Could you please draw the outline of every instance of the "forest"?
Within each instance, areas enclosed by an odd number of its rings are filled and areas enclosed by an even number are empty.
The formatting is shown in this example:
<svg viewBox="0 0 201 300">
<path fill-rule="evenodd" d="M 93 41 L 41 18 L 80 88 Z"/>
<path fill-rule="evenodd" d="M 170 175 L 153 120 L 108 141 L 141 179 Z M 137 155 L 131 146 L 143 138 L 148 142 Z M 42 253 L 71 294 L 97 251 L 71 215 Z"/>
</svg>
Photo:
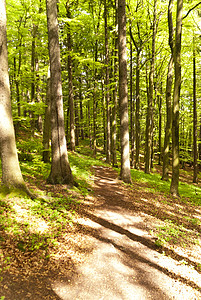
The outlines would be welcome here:
<svg viewBox="0 0 201 300">
<path fill-rule="evenodd" d="M 200 76 L 201 60 L 200 54 L 201 40 L 201 3 L 197 0 L 59 0 L 0 0 L 0 154 L 1 160 L 0 221 L 0 299 L 148 299 L 150 295 L 155 299 L 201 299 L 201 236 L 201 96 Z M 131 293 L 125 294 L 130 288 L 126 267 L 134 270 Z M 121 273 L 110 263 L 116 259 L 124 277 L 121 284 L 116 277 Z M 85 266 L 86 259 L 90 262 L 91 273 L 87 275 L 81 266 Z M 103 285 L 109 267 L 112 273 L 108 286 Z M 94 283 L 92 272 L 99 272 L 100 278 Z M 104 247 L 111 256 L 111 260 L 102 252 Z M 95 266 L 98 260 L 103 260 L 103 267 Z M 154 277 L 158 278 L 157 283 L 153 283 Z M 144 247 L 150 251 L 148 256 Z M 77 289 L 80 282 L 81 290 Z M 153 272 L 153 278 L 148 276 Z M 88 287 L 94 285 L 94 290 Z M 139 292 L 137 286 L 142 286 Z M 136 298 L 133 293 L 136 288 Z"/>
</svg>

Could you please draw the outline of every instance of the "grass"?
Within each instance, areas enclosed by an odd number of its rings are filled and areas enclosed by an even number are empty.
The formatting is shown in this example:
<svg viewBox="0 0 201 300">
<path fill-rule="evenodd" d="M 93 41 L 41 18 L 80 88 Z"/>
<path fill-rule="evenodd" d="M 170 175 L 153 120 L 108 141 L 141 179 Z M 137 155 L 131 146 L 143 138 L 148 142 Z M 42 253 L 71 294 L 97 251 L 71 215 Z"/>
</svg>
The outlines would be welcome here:
<svg viewBox="0 0 201 300">
<path fill-rule="evenodd" d="M 155 192 L 161 192 L 167 194 L 171 193 L 170 192 L 170 181 L 165 181 L 161 180 L 161 175 L 157 173 L 146 174 L 142 171 L 141 171 L 133 169 L 131 171 L 132 180 L 141 183 L 146 183 L 150 190 L 154 191 Z M 189 184 L 184 182 L 180 182 L 179 185 L 179 191 L 182 201 L 186 202 L 190 202 L 192 204 L 201 206 L 201 188 L 198 186 L 193 185 L 195 184 Z"/>
</svg>

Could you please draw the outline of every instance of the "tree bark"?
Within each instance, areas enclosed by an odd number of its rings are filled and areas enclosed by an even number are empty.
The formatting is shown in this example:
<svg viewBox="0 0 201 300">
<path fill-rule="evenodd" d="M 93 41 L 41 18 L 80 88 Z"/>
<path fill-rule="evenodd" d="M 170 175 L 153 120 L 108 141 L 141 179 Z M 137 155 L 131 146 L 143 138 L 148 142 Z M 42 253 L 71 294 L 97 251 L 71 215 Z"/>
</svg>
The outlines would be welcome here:
<svg viewBox="0 0 201 300">
<path fill-rule="evenodd" d="M 117 105 L 118 101 L 117 96 L 118 88 L 117 84 L 118 80 L 117 78 L 118 66 L 118 38 L 117 31 L 115 31 L 114 34 L 114 74 L 113 74 L 115 86 L 114 85 L 113 98 L 113 114 L 112 133 L 112 162 L 113 166 L 117 166 L 117 153 L 116 149 L 117 139 Z M 117 1 L 115 1 L 115 26 L 117 29 L 118 19 L 118 15 Z"/>
<path fill-rule="evenodd" d="M 131 151 L 131 167 L 134 168 L 134 157 L 135 141 L 134 136 L 135 130 L 134 113 L 134 107 L 133 90 L 133 61 L 132 51 L 133 53 L 132 44 L 132 40 L 130 40 L 130 127 Z"/>
<path fill-rule="evenodd" d="M 140 147 L 140 56 L 141 50 L 137 49 L 137 54 L 136 59 L 137 63 L 136 68 L 136 102 L 135 121 L 135 130 L 136 144 L 135 163 L 135 168 L 138 169 L 139 169 L 140 165 L 139 161 Z"/>
<path fill-rule="evenodd" d="M 105 63 L 106 75 L 105 79 L 106 91 L 106 102 L 107 120 L 107 138 L 106 157 L 106 162 L 110 164 L 111 162 L 111 140 L 110 121 L 110 104 L 109 85 L 109 54 L 108 35 L 107 14 L 107 0 L 105 0 L 104 3 L 104 10 L 105 28 Z"/>
<path fill-rule="evenodd" d="M 43 137 L 43 160 L 45 163 L 50 162 L 50 146 L 51 128 L 51 107 L 50 109 L 51 101 L 50 82 L 50 70 L 48 70 L 47 82 L 46 95 L 46 101 L 45 116 L 44 120 Z"/>
<path fill-rule="evenodd" d="M 0 126 L 0 152 L 2 167 L 2 181 L 3 185 L 10 189 L 16 188 L 24 191 L 31 195 L 26 186 L 23 179 L 20 168 L 18 158 L 15 137 L 12 115 L 11 111 L 10 90 L 8 68 L 8 56 L 7 47 L 6 24 L 6 7 L 5 0 L 0 0 L 0 63 Z"/>
<path fill-rule="evenodd" d="M 193 183 L 198 183 L 198 164 L 197 160 L 198 158 L 197 139 L 197 107 L 196 88 L 196 55 L 195 44 L 195 40 L 193 37 L 193 146 L 194 160 L 193 164 L 194 170 L 193 179 Z"/>
<path fill-rule="evenodd" d="M 175 0 L 169 0 L 168 11 L 168 18 L 169 38 L 169 44 L 171 52 L 171 56 L 169 61 L 166 85 L 166 122 L 165 135 L 163 153 L 163 167 L 162 180 L 163 180 L 167 181 L 169 177 L 168 173 L 169 171 L 169 153 L 170 143 L 172 124 L 172 101 L 171 97 L 172 91 L 173 71 L 174 42 L 174 37 L 173 39 L 174 32 L 172 16 L 173 2 Z"/>
<path fill-rule="evenodd" d="M 165 137 L 164 141 L 163 158 L 163 167 L 162 180 L 163 180 L 167 181 L 169 177 L 168 175 L 169 169 L 169 154 L 170 142 L 172 123 L 172 106 L 171 95 L 172 89 L 173 69 L 173 56 L 171 56 L 168 67 L 167 81 L 166 84 L 166 120 Z"/>
<path fill-rule="evenodd" d="M 151 171 L 151 155 L 152 149 L 153 129 L 153 100 L 154 80 L 154 75 L 155 55 L 155 50 L 156 30 L 156 6 L 157 0 L 154 0 L 154 8 L 153 23 L 152 44 L 151 64 L 150 68 L 149 77 L 149 90 L 148 94 L 147 113 L 146 131 L 145 152 L 145 173 L 149 174 Z"/>
<path fill-rule="evenodd" d="M 75 122 L 74 103 L 73 85 L 72 70 L 72 56 L 71 58 L 72 42 L 70 29 L 70 25 L 68 23 L 67 28 L 67 39 L 68 57 L 68 74 L 69 92 L 69 100 L 70 118 L 70 147 L 71 151 L 75 151 Z M 71 18 L 70 9 L 67 2 L 66 6 L 67 18 Z"/>
<path fill-rule="evenodd" d="M 57 0 L 46 0 L 47 14 L 48 36 L 48 43 L 50 62 L 51 86 L 51 125 L 52 129 L 51 134 L 52 155 L 51 172 L 48 178 L 48 182 L 52 184 L 57 184 L 61 183 L 66 184 L 73 184 L 73 178 L 70 166 L 68 159 L 67 148 L 65 134 L 64 124 L 63 103 L 62 91 L 61 68 L 60 57 L 59 36 L 58 32 L 57 9 Z"/>
<path fill-rule="evenodd" d="M 128 98 L 127 75 L 127 67 L 126 44 L 126 17 L 125 4 L 125 0 L 119 0 L 118 5 L 118 19 L 119 41 L 119 93 L 120 125 L 120 132 L 121 154 L 121 172 L 120 176 L 123 181 L 127 183 L 131 183 L 130 164 L 129 141 L 129 137 L 128 114 Z"/>
<path fill-rule="evenodd" d="M 162 125 L 162 85 L 161 87 L 161 91 L 159 96 L 158 94 L 158 101 L 159 117 L 159 125 L 158 123 L 159 129 L 159 134 L 158 149 L 159 156 L 158 157 L 158 165 L 161 165 L 161 141 Z"/>
<path fill-rule="evenodd" d="M 172 148 L 173 152 L 172 171 L 172 177 L 170 191 L 172 195 L 178 197 L 179 195 L 179 189 L 178 191 L 179 183 L 179 101 L 180 97 L 181 79 L 181 47 L 182 25 L 182 16 L 183 4 L 183 0 L 177 0 L 177 5 L 176 28 L 175 37 L 174 58 L 175 80 L 174 89 L 173 104 L 173 108 L 172 131 Z"/>
</svg>

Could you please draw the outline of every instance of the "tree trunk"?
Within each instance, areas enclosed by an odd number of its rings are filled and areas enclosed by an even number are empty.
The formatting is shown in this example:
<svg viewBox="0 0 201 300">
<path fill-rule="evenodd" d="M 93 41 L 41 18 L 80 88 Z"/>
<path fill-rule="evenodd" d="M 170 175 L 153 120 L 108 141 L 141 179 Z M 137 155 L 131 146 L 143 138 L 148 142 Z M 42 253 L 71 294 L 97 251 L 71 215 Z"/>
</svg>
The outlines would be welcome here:
<svg viewBox="0 0 201 300">
<path fill-rule="evenodd" d="M 112 162 L 113 166 L 117 166 L 116 144 L 117 140 L 117 102 L 118 104 L 117 95 L 117 91 L 118 85 L 117 87 L 118 78 L 117 80 L 118 64 L 118 40 L 117 31 L 115 31 L 114 36 L 114 75 L 113 73 L 114 80 L 115 86 L 114 84 L 113 99 L 113 114 L 112 133 Z M 118 20 L 117 15 L 117 1 L 115 1 L 115 9 L 116 7 L 115 14 L 115 27 L 117 27 Z"/>
<path fill-rule="evenodd" d="M 7 39 L 6 34 L 6 7 L 5 0 L 0 0 L 0 60 L 1 64 L 0 71 L 0 153 L 2 165 L 2 183 L 9 189 L 15 188 L 26 191 L 30 196 L 30 193 L 26 187 L 22 176 L 19 164 L 16 146 L 14 129 L 12 115 L 11 111 L 10 92 L 9 80 L 8 67 Z"/>
<path fill-rule="evenodd" d="M 44 120 L 43 137 L 43 160 L 45 163 L 50 162 L 50 146 L 51 128 L 51 107 L 50 109 L 51 101 L 50 82 L 50 71 L 48 71 L 47 83 L 46 100 L 45 116 Z"/>
<path fill-rule="evenodd" d="M 153 100 L 154 80 L 154 75 L 155 55 L 155 50 L 156 30 L 156 6 L 157 0 L 154 0 L 154 8 L 153 23 L 152 44 L 151 64 L 150 68 L 149 77 L 149 90 L 148 94 L 147 115 L 146 131 L 145 152 L 145 173 L 150 173 L 151 171 L 151 154 L 152 148 L 153 128 Z"/>
<path fill-rule="evenodd" d="M 125 0 L 119 0 L 118 5 L 118 19 L 119 41 L 119 93 L 120 125 L 120 131 L 121 153 L 121 173 L 120 175 L 122 180 L 127 183 L 131 183 L 130 164 L 129 141 L 129 136 L 128 113 L 128 98 L 127 75 L 127 67 L 126 44 L 126 19 L 125 4 Z"/>
<path fill-rule="evenodd" d="M 140 168 L 139 163 L 140 145 L 140 56 L 141 50 L 138 50 L 137 48 L 137 55 L 136 59 L 137 63 L 136 68 L 136 103 L 135 122 L 135 127 L 136 147 L 135 164 L 135 168 L 138 169 Z"/>
<path fill-rule="evenodd" d="M 173 56 L 171 56 L 168 67 L 167 81 L 166 84 L 166 120 L 165 137 L 164 141 L 163 158 L 163 167 L 162 180 L 168 181 L 169 163 L 169 154 L 170 142 L 172 123 L 172 110 L 171 95 L 172 89 L 173 69 Z"/>
<path fill-rule="evenodd" d="M 194 45 L 195 41 L 193 38 L 193 48 L 194 46 L 193 53 L 193 145 L 194 161 L 193 165 L 194 169 L 193 179 L 193 183 L 198 183 L 198 165 L 197 161 L 198 157 L 197 140 L 197 107 L 196 88 L 196 56 L 195 43 Z"/>
<path fill-rule="evenodd" d="M 179 195 L 178 187 L 179 185 L 179 101 L 180 97 L 181 79 L 181 47 L 182 25 L 182 18 L 183 0 L 177 0 L 177 5 L 176 28 L 175 38 L 174 59 L 175 79 L 174 90 L 173 103 L 172 136 L 172 148 L 173 152 L 172 171 L 172 177 L 170 191 L 172 195 L 178 197 Z"/>
<path fill-rule="evenodd" d="M 171 55 L 168 66 L 167 80 L 166 83 L 166 122 L 165 135 L 163 153 L 163 167 L 162 180 L 163 180 L 167 181 L 169 177 L 168 175 L 169 169 L 169 155 L 170 141 L 172 125 L 172 102 L 171 97 L 172 91 L 173 71 L 173 58 L 174 52 L 173 54 L 174 48 L 174 40 L 173 36 L 174 32 L 172 16 L 173 2 L 175 0 L 169 0 L 168 11 L 168 18 L 169 38 L 169 44 L 171 51 Z"/>
<path fill-rule="evenodd" d="M 159 117 L 159 134 L 158 149 L 158 165 L 161 165 L 161 141 L 162 125 L 162 85 L 161 87 L 161 91 L 159 96 L 158 94 L 158 101 Z"/>
<path fill-rule="evenodd" d="M 61 70 L 60 55 L 59 38 L 58 30 L 57 11 L 57 0 L 46 0 L 47 14 L 48 36 L 48 40 L 50 63 L 51 85 L 51 124 L 52 128 L 51 135 L 52 155 L 51 172 L 47 181 L 52 184 L 56 184 L 60 183 L 67 184 L 73 184 L 73 178 L 68 159 L 67 148 L 65 134 L 64 122 L 63 105 L 62 89 Z"/>
<path fill-rule="evenodd" d="M 105 61 L 106 75 L 105 79 L 106 91 L 106 102 L 107 120 L 107 137 L 106 158 L 106 162 L 110 164 L 111 162 L 111 140 L 110 121 L 110 104 L 109 85 L 109 54 L 108 35 L 107 14 L 107 0 L 105 0 L 104 4 L 105 8 L 104 6 L 105 12 L 104 10 L 105 28 Z"/>
<path fill-rule="evenodd" d="M 72 45 L 70 27 L 69 23 L 67 26 L 67 38 L 68 56 L 68 72 L 69 90 L 69 100 L 70 118 L 70 145 L 71 151 L 75 151 L 75 125 L 74 106 L 74 101 L 73 88 L 72 69 L 72 59 L 71 55 Z M 67 2 L 66 6 L 67 18 L 71 18 L 70 9 Z"/>
<path fill-rule="evenodd" d="M 134 118 L 134 107 L 133 90 L 133 64 L 132 59 L 133 61 L 132 52 L 133 52 L 132 45 L 132 40 L 130 40 L 130 126 L 131 144 L 131 167 L 134 168 L 134 155 L 135 143 L 134 136 L 135 128 L 134 123 L 135 125 Z"/>
<path fill-rule="evenodd" d="M 80 119 L 81 135 L 81 139 L 84 140 L 84 119 L 83 112 L 83 108 L 82 99 L 83 101 L 82 94 L 82 90 L 81 88 L 82 84 L 81 75 L 79 78 L 79 93 L 80 109 Z"/>
</svg>

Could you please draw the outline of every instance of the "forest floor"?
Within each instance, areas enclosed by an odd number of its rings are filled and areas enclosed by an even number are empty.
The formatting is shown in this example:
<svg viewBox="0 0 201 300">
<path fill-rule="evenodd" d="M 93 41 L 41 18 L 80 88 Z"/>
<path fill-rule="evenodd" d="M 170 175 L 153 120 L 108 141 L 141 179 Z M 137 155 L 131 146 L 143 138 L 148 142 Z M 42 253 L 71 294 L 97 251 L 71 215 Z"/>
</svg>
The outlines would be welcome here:
<svg viewBox="0 0 201 300">
<path fill-rule="evenodd" d="M 201 299 L 201 249 L 200 244 L 192 243 L 193 239 L 197 239 L 200 232 L 200 224 L 189 222 L 201 216 L 201 208 L 157 192 L 153 192 L 144 184 L 135 182 L 131 185 L 124 184 L 117 179 L 118 175 L 112 168 L 104 166 L 93 166 L 92 191 L 82 200 L 76 211 L 74 226 L 69 225 L 65 233 L 61 235 L 56 249 L 52 255 L 50 249 L 48 259 L 43 259 L 40 252 L 31 254 L 21 251 L 16 252 L 16 248 L 8 237 L 4 236 L 3 249 L 10 256 L 15 257 L 8 269 L 3 270 L 0 292 L 0 299 L 11 300 L 36 300 L 47 299 L 78 300 L 123 299 L 127 300 L 166 299 Z M 167 239 L 170 230 L 174 240 L 161 244 L 157 228 L 162 228 Z M 51 187 L 43 184 L 43 188 L 62 193 L 71 193 L 74 198 L 78 196 L 60 186 Z M 174 229 L 174 223 L 180 224 L 180 233 Z M 170 219 L 169 227 L 162 221 Z"/>
</svg>

